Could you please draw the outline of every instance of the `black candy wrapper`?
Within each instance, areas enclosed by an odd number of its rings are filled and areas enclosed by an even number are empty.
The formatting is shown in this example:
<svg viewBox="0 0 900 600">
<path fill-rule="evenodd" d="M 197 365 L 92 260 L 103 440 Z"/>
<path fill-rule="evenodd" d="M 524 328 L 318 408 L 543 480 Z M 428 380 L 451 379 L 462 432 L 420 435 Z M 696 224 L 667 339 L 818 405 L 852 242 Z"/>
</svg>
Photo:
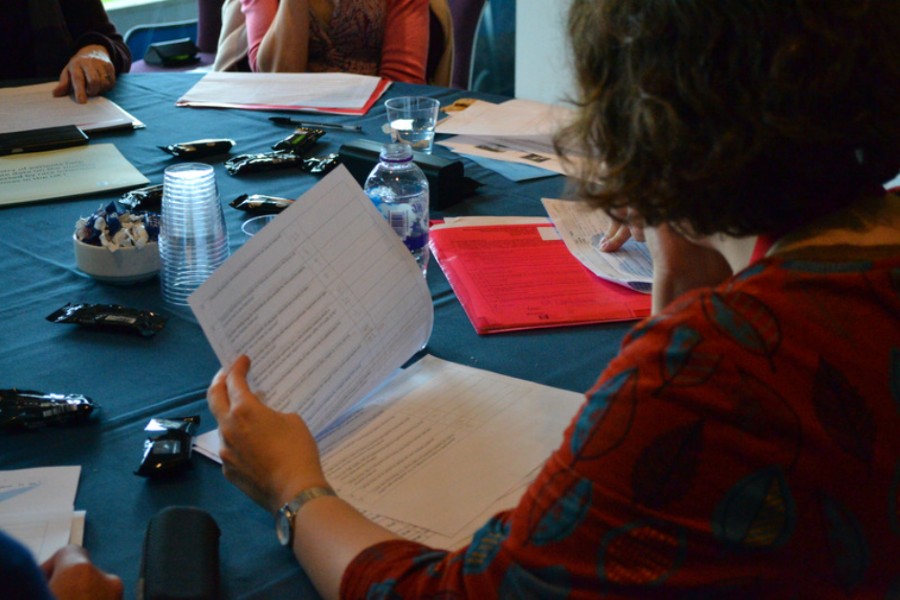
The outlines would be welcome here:
<svg viewBox="0 0 900 600">
<path fill-rule="evenodd" d="M 201 420 L 199 416 L 186 417 L 152 418 L 146 427 L 144 431 L 157 432 L 164 432 L 159 435 L 151 437 L 145 440 L 143 457 L 138 468 L 134 473 L 140 476 L 152 478 L 159 478 L 174 475 L 181 472 L 190 466 L 190 460 L 192 452 L 192 437 Z"/>
<path fill-rule="evenodd" d="M 298 156 L 305 156 L 325 133 L 322 129 L 309 129 L 300 127 L 288 136 L 277 142 L 271 148 L 276 151 L 290 152 Z"/>
<path fill-rule="evenodd" d="M 231 207 L 253 214 L 277 214 L 291 205 L 294 201 L 289 199 L 257 194 L 243 194 L 230 203 Z"/>
<path fill-rule="evenodd" d="M 302 167 L 303 163 L 303 158 L 287 151 L 275 151 L 263 153 L 238 155 L 228 159 L 225 163 L 226 171 L 232 175 L 239 175 L 285 168 Z"/>
<path fill-rule="evenodd" d="M 336 152 L 322 157 L 303 158 L 290 152 L 284 151 L 273 151 L 265 153 L 238 155 L 229 159 L 225 162 L 226 169 L 230 175 L 239 175 L 285 168 L 298 168 L 303 171 L 314 174 L 325 174 L 329 172 L 339 164 L 339 157 Z"/>
<path fill-rule="evenodd" d="M 98 406 L 88 397 L 78 394 L 69 394 L 47 393 L 32 390 L 2 389 L 0 393 L 0 429 L 34 429 L 52 425 L 69 425 L 85 422 Z"/>
<path fill-rule="evenodd" d="M 161 207 L 163 192 L 163 184 L 157 184 L 133 190 L 124 194 L 118 201 L 119 204 L 132 210 L 145 210 L 157 212 L 161 211 Z"/>
<path fill-rule="evenodd" d="M 168 318 L 151 311 L 132 308 L 119 305 L 87 304 L 75 304 L 69 303 L 46 317 L 48 321 L 56 323 L 71 323 L 99 329 L 140 334 L 145 337 L 151 337 L 163 328 Z"/>
<path fill-rule="evenodd" d="M 180 158 L 196 158 L 227 153 L 235 146 L 235 141 L 231 139 L 203 139 L 173 144 L 166 146 L 159 146 L 160 149 L 173 155 Z"/>
</svg>

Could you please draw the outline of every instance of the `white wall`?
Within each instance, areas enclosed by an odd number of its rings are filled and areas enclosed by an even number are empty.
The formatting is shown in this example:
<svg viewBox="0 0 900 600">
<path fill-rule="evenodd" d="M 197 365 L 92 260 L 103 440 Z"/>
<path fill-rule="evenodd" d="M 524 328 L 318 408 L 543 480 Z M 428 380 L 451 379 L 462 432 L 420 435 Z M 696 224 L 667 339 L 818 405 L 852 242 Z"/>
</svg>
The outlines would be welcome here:
<svg viewBox="0 0 900 600">
<path fill-rule="evenodd" d="M 574 79 L 567 55 L 568 50 L 565 40 L 565 19 L 572 0 L 516 0 L 516 56 L 515 97 L 554 103 L 559 103 L 572 93 Z"/>
</svg>

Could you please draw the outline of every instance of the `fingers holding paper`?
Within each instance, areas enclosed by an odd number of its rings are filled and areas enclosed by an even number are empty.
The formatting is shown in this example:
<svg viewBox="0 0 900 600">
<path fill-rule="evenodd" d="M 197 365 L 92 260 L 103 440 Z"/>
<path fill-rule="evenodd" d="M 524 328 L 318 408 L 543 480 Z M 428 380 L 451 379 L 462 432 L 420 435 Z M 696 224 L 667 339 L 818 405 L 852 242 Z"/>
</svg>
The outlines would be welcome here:
<svg viewBox="0 0 900 600">
<path fill-rule="evenodd" d="M 72 93 L 78 103 L 85 103 L 89 96 L 96 96 L 112 89 L 115 83 L 116 77 L 115 68 L 106 49 L 101 45 L 94 44 L 83 47 L 72 57 L 64 68 L 60 75 L 59 83 L 53 91 L 53 96 L 62 96 Z"/>
<path fill-rule="evenodd" d="M 98 600 L 123 598 L 123 585 L 119 577 L 105 573 L 91 562 L 86 551 L 79 546 L 69 545 L 60 549 L 49 559 L 42 564 L 41 568 L 48 582 L 48 586 L 58 600 L 89 598 Z"/>
<path fill-rule="evenodd" d="M 297 415 L 277 412 L 264 405 L 256 394 L 251 391 L 247 378 L 250 367 L 250 358 L 241 355 L 230 368 L 220 370 L 214 378 L 208 390 L 207 399 L 211 412 L 218 422 L 221 442 L 220 453 L 225 477 L 256 502 L 272 513 L 300 491 L 310 487 L 327 485 L 321 466 L 317 444 L 303 420 Z"/>
<path fill-rule="evenodd" d="M 604 237 L 599 246 L 599 249 L 604 252 L 614 252 L 623 246 L 627 241 L 633 237 L 636 241 L 643 242 L 645 241 L 643 226 L 636 213 L 631 208 L 623 211 L 621 215 L 616 215 L 620 219 L 612 219 L 608 228 L 604 233 Z"/>
</svg>

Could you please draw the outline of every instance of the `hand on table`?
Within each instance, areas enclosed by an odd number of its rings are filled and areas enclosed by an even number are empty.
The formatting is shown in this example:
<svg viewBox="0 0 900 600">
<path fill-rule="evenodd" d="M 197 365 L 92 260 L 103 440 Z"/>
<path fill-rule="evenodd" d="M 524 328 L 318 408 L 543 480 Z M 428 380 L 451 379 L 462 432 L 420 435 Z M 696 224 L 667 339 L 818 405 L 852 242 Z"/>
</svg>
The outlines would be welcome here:
<svg viewBox="0 0 900 600">
<path fill-rule="evenodd" d="M 220 453 L 226 478 L 259 504 L 273 513 L 302 490 L 310 487 L 327 485 L 321 466 L 317 444 L 303 420 L 297 415 L 277 412 L 264 405 L 249 387 L 247 376 L 250 366 L 250 358 L 241 355 L 229 369 L 222 369 L 215 376 L 208 390 L 207 398 L 210 410 L 218 422 L 221 442 Z"/>
<path fill-rule="evenodd" d="M 87 553 L 82 547 L 69 545 L 60 549 L 49 559 L 42 564 L 41 568 L 48 582 L 48 586 L 58 600 L 78 599 L 101 600 L 122 598 L 123 586 L 119 577 L 105 573 L 91 563 Z"/>
<path fill-rule="evenodd" d="M 669 225 L 664 224 L 653 228 L 648 227 L 643 230 L 653 262 L 652 314 L 656 314 L 678 296 L 686 292 L 697 288 L 714 286 L 722 282 L 733 274 L 731 268 L 723 256 L 717 251 L 699 244 L 683 236 Z"/>
<path fill-rule="evenodd" d="M 84 104 L 89 96 L 96 96 L 112 89 L 115 83 L 116 77 L 115 68 L 106 49 L 101 45 L 93 44 L 81 48 L 69 61 L 60 74 L 59 84 L 53 89 L 53 95 L 58 97 L 73 93 L 77 102 Z"/>
</svg>

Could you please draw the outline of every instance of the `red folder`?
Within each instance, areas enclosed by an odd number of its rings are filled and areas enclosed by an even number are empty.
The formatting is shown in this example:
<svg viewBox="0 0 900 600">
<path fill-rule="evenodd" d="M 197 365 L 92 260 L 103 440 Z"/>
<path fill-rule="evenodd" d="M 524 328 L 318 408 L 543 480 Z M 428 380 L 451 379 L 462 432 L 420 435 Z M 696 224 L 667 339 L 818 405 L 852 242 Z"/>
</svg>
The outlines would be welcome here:
<svg viewBox="0 0 900 600">
<path fill-rule="evenodd" d="M 503 225 L 451 227 L 432 229 L 430 236 L 431 250 L 477 332 L 481 334 L 536 328 L 565 326 L 640 319 L 649 315 L 651 308 L 650 296 L 601 279 L 588 270 L 568 250 L 551 225 Z"/>
</svg>

